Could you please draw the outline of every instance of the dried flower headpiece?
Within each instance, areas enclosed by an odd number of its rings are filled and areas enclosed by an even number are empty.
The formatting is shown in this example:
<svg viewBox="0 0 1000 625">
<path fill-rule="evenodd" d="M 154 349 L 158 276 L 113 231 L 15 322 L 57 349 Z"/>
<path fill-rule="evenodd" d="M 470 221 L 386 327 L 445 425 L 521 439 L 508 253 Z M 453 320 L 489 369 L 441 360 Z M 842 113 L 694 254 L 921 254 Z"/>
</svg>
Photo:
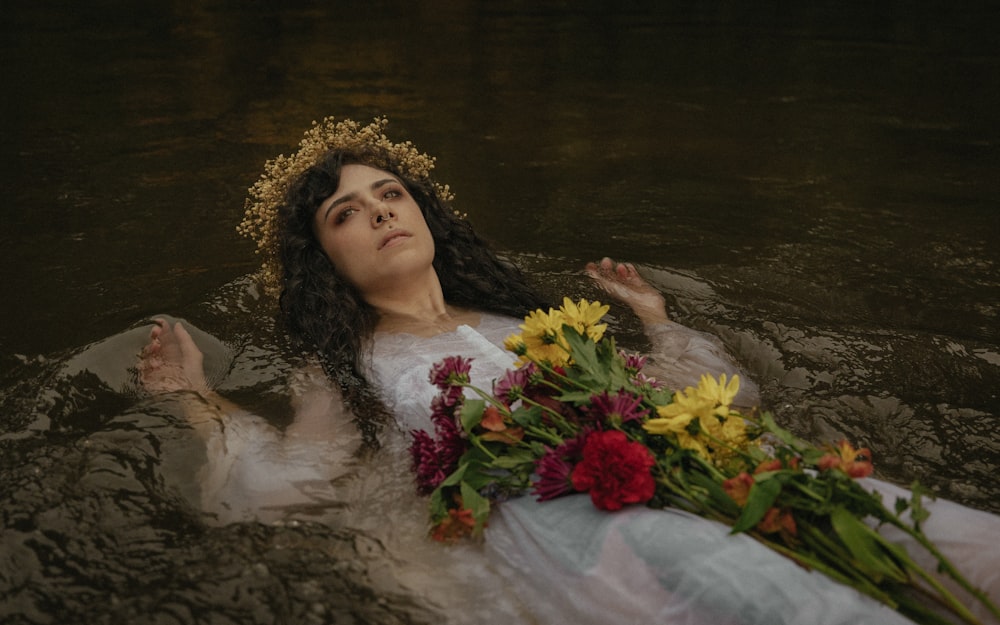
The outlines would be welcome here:
<svg viewBox="0 0 1000 625">
<path fill-rule="evenodd" d="M 421 152 L 409 141 L 394 143 L 387 138 L 385 130 L 389 122 L 386 117 L 378 117 L 365 126 L 346 118 L 338 122 L 331 116 L 319 123 L 314 122 L 299 144 L 299 150 L 290 156 L 281 155 L 266 162 L 262 176 L 248 191 L 244 218 L 237 228 L 239 234 L 256 241 L 258 254 L 262 255 L 262 265 L 259 276 L 268 292 L 274 294 L 280 292 L 281 271 L 278 246 L 279 236 L 278 208 L 284 200 L 289 187 L 308 169 L 322 160 L 332 150 L 352 150 L 376 148 L 375 152 L 384 156 L 385 162 L 372 162 L 373 166 L 387 168 L 391 166 L 414 181 L 427 181 L 435 164 L 435 158 Z M 448 186 L 434 183 L 433 187 L 441 200 L 450 201 L 453 197 Z"/>
</svg>

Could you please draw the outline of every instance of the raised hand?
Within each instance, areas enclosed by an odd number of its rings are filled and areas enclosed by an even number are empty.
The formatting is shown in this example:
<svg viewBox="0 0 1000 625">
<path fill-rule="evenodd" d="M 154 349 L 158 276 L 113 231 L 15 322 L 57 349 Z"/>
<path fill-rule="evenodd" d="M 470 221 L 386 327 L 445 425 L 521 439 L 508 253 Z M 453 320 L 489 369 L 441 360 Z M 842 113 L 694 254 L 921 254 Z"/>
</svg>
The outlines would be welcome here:
<svg viewBox="0 0 1000 625">
<path fill-rule="evenodd" d="M 617 263 L 606 256 L 598 263 L 591 262 L 586 265 L 585 271 L 605 292 L 629 306 L 644 324 L 663 323 L 669 321 L 665 308 L 665 301 L 660 292 L 646 282 L 631 263 Z"/>
<path fill-rule="evenodd" d="M 144 387 L 151 393 L 161 393 L 184 390 L 188 390 L 203 393 L 209 390 L 204 373 L 203 354 L 180 321 L 172 325 L 164 319 L 156 319 L 155 324 L 151 330 L 149 342 L 140 355 L 139 378 Z"/>
</svg>

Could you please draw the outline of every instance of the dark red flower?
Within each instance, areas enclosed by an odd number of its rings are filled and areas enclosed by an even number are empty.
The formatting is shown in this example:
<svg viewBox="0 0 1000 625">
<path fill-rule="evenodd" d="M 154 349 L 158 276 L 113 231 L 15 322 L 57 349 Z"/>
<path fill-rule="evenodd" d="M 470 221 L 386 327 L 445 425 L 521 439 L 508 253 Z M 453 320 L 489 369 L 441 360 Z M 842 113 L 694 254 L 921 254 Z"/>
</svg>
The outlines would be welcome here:
<svg viewBox="0 0 1000 625">
<path fill-rule="evenodd" d="M 454 416 L 454 409 L 438 403 L 438 409 L 431 416 L 435 433 L 434 437 L 422 430 L 415 430 L 411 432 L 412 439 L 410 447 L 411 465 L 416 478 L 418 493 L 429 494 L 452 472 L 457 468 L 459 460 L 468 448 L 468 443 Z"/>
<path fill-rule="evenodd" d="M 521 398 L 524 393 L 530 386 L 534 377 L 538 375 L 538 369 L 534 362 L 529 362 L 524 366 L 515 370 L 507 370 L 503 376 L 494 384 L 494 396 L 498 399 L 509 405 Z"/>
<path fill-rule="evenodd" d="M 448 476 L 447 468 L 442 464 L 438 455 L 437 443 L 428 433 L 422 430 L 415 430 L 411 432 L 412 440 L 409 450 L 411 455 L 411 465 L 415 475 L 418 493 L 429 494 Z"/>
<path fill-rule="evenodd" d="M 616 426 L 631 421 L 639 421 L 649 414 L 649 410 L 642 408 L 642 398 L 626 391 L 621 390 L 612 396 L 606 391 L 591 397 L 590 416 L 602 423 L 608 423 Z"/>
<path fill-rule="evenodd" d="M 656 462 L 650 451 L 641 443 L 630 441 L 623 432 L 617 430 L 593 432 L 585 439 L 581 460 L 573 470 L 571 478 L 575 489 L 590 493 L 592 501 L 597 508 L 611 511 L 620 509 L 627 504 L 648 502 L 655 494 L 655 481 L 650 470 Z"/>
<path fill-rule="evenodd" d="M 453 386 L 459 386 L 470 382 L 469 374 L 471 370 L 471 365 L 472 359 L 459 356 L 449 356 L 434 365 L 431 370 L 429 377 L 430 382 L 443 390 Z"/>
<path fill-rule="evenodd" d="M 536 461 L 536 472 L 538 479 L 532 484 L 538 501 L 546 501 L 574 492 L 571 476 L 575 464 L 581 459 L 583 443 L 589 433 L 585 432 L 579 436 L 567 440 L 554 448 L 545 447 L 546 453 Z"/>
</svg>

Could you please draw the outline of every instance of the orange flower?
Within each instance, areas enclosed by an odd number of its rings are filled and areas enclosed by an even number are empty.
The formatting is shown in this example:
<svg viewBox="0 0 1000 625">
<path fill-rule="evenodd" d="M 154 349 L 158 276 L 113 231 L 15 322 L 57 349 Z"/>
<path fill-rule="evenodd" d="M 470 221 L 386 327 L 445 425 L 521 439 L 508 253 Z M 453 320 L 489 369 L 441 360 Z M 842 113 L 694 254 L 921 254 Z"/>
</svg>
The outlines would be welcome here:
<svg viewBox="0 0 1000 625">
<path fill-rule="evenodd" d="M 754 475 L 766 472 L 777 471 L 787 469 L 797 470 L 799 466 L 799 457 L 790 457 L 787 463 L 778 458 L 774 458 L 761 463 L 754 469 Z"/>
<path fill-rule="evenodd" d="M 502 414 L 496 406 L 491 405 L 486 407 L 481 418 L 480 425 L 487 430 L 494 432 L 499 432 L 505 430 L 506 428 Z"/>
<path fill-rule="evenodd" d="M 504 428 L 502 431 L 488 432 L 480 436 L 482 440 L 506 443 L 510 445 L 514 445 L 522 440 L 525 434 L 524 428 L 519 427 Z"/>
<path fill-rule="evenodd" d="M 777 471 L 783 469 L 783 465 L 780 459 L 775 458 L 761 463 L 754 469 L 754 474 L 758 474 L 766 472 Z"/>
<path fill-rule="evenodd" d="M 773 507 L 766 512 L 764 518 L 757 524 L 757 529 L 766 534 L 779 532 L 784 535 L 797 536 L 797 527 L 794 518 L 788 509 L 780 509 Z"/>
<path fill-rule="evenodd" d="M 853 478 L 860 478 L 869 476 L 873 471 L 873 466 L 870 459 L 871 453 L 868 448 L 856 449 L 846 440 L 842 440 L 837 447 L 832 449 L 832 452 L 821 457 L 817 464 L 818 468 L 822 471 L 838 469 Z"/>
<path fill-rule="evenodd" d="M 487 432 L 479 437 L 484 440 L 503 442 L 509 444 L 515 444 L 524 438 L 524 429 L 521 427 L 508 427 L 507 423 L 499 409 L 496 406 L 490 405 L 484 411 L 480 424 Z"/>
<path fill-rule="evenodd" d="M 733 499 L 740 507 L 746 504 L 751 486 L 754 484 L 754 478 L 746 472 L 742 472 L 734 477 L 726 480 L 722 483 L 723 488 L 729 497 Z"/>
<path fill-rule="evenodd" d="M 442 520 L 433 528 L 432 535 L 433 539 L 440 542 L 455 542 L 464 536 L 471 535 L 475 527 L 475 521 L 472 515 L 472 509 L 458 509 L 452 508 L 448 510 L 448 517 Z"/>
</svg>

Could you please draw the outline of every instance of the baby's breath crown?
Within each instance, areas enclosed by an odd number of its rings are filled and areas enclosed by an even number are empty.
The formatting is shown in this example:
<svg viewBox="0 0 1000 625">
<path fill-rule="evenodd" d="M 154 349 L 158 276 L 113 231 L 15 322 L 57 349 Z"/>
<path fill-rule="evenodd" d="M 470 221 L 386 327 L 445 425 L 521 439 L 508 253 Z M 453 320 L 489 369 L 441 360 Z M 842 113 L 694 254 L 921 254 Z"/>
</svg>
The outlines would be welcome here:
<svg viewBox="0 0 1000 625">
<path fill-rule="evenodd" d="M 421 152 L 409 141 L 394 143 L 387 138 L 385 130 L 389 122 L 386 117 L 376 117 L 370 124 L 363 126 L 349 118 L 337 122 L 334 117 L 327 117 L 306 131 L 297 151 L 290 156 L 281 155 L 265 163 L 263 175 L 248 190 L 244 217 L 236 231 L 243 236 L 255 240 L 257 244 L 256 253 L 262 255 L 262 265 L 259 276 L 267 291 L 275 294 L 280 291 L 281 272 L 278 247 L 279 229 L 278 208 L 284 200 L 286 192 L 295 180 L 332 150 L 356 150 L 375 147 L 375 152 L 385 155 L 385 162 L 374 162 L 373 166 L 388 168 L 391 164 L 404 175 L 416 181 L 428 180 L 435 165 L 435 158 Z M 441 199 L 448 201 L 453 199 L 448 186 L 434 184 L 434 188 Z"/>
</svg>

